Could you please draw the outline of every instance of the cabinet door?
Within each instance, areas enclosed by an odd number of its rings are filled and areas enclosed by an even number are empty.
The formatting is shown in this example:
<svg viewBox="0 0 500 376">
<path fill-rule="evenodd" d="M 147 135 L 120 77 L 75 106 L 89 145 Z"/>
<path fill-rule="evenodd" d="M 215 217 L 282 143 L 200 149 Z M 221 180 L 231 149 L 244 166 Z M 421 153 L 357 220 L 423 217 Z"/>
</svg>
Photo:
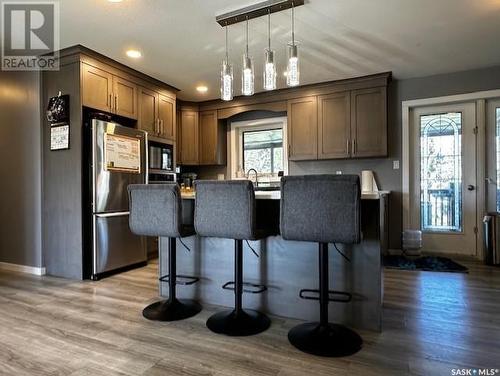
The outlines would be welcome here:
<svg viewBox="0 0 500 376">
<path fill-rule="evenodd" d="M 199 113 L 199 128 L 200 136 L 199 140 L 200 146 L 200 156 L 199 154 L 200 164 L 211 165 L 217 164 L 218 135 L 218 128 L 217 111 L 203 111 Z"/>
<path fill-rule="evenodd" d="M 181 112 L 178 107 L 176 110 L 176 157 L 177 161 L 176 164 L 182 164 L 181 153 L 181 144 L 182 140 L 181 125 Z"/>
<path fill-rule="evenodd" d="M 387 156 L 387 96 L 386 87 L 356 90 L 351 92 L 351 131 L 353 142 L 351 153 L 353 157 L 383 157 Z"/>
<path fill-rule="evenodd" d="M 176 133 L 175 124 L 175 118 L 176 114 L 175 105 L 175 100 L 168 97 L 160 94 L 159 97 L 159 108 L 158 115 L 160 124 L 160 137 L 166 138 L 171 140 L 175 140 Z"/>
<path fill-rule="evenodd" d="M 318 159 L 348 158 L 350 154 L 350 126 L 351 122 L 350 99 L 350 92 L 343 92 L 318 97 Z"/>
<path fill-rule="evenodd" d="M 86 64 L 82 64 L 83 75 L 82 78 L 82 102 L 84 106 L 108 112 L 112 112 L 113 103 L 112 96 L 112 75 L 105 71 L 95 67 Z"/>
<path fill-rule="evenodd" d="M 149 90 L 145 88 L 140 88 L 139 93 L 139 118 L 138 125 L 139 129 L 146 131 L 152 135 L 157 135 L 159 131 L 158 122 L 158 95 L 156 92 Z"/>
<path fill-rule="evenodd" d="M 199 136 L 198 115 L 198 111 L 181 111 L 181 133 L 182 135 L 180 147 L 181 159 L 183 165 L 197 165 L 199 162 Z"/>
<path fill-rule="evenodd" d="M 137 119 L 138 115 L 137 94 L 138 90 L 137 85 L 129 81 L 119 77 L 113 76 L 113 89 L 114 101 L 113 106 L 114 110 L 113 112 L 121 116 L 128 117 L 128 118 Z"/>
<path fill-rule="evenodd" d="M 289 100 L 287 104 L 288 130 L 289 156 L 289 160 L 313 160 L 318 158 L 318 138 L 317 115 L 317 97 L 306 97 L 297 99 Z"/>
</svg>

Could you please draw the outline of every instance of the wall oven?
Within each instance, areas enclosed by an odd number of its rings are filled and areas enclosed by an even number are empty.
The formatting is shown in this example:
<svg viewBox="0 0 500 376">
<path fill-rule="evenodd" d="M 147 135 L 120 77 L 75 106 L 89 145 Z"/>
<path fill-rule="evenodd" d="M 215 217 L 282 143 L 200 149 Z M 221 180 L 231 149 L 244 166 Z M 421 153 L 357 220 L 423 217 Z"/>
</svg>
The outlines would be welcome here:
<svg viewBox="0 0 500 376">
<path fill-rule="evenodd" d="M 148 160 L 149 164 L 148 177 L 148 183 L 153 184 L 172 182 L 176 181 L 174 158 L 174 148 L 173 144 L 160 142 L 149 140 L 148 145 Z"/>
</svg>

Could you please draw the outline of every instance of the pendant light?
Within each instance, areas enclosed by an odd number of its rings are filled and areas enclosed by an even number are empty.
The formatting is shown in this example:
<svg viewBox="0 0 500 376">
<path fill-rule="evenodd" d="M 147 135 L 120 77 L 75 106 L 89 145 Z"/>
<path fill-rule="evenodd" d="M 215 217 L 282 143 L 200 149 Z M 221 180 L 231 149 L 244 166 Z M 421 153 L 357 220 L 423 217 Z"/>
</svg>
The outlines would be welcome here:
<svg viewBox="0 0 500 376">
<path fill-rule="evenodd" d="M 286 79 L 288 87 L 298 86 L 300 82 L 300 73 L 299 68 L 298 49 L 296 43 L 295 45 L 294 30 L 294 5 L 292 1 L 291 15 L 292 19 L 291 21 L 292 25 L 292 42 L 288 46 L 288 55 L 287 74 Z"/>
<path fill-rule="evenodd" d="M 265 51 L 264 77 L 263 86 L 265 90 L 272 90 L 276 89 L 276 67 L 274 59 L 274 52 L 271 48 L 271 37 L 270 14 L 270 10 L 268 10 L 268 47 Z"/>
<path fill-rule="evenodd" d="M 226 49 L 225 54 L 225 58 L 222 63 L 221 70 L 221 78 L 220 87 L 221 99 L 225 101 L 229 101 L 233 99 L 233 68 L 229 61 L 228 54 L 228 34 L 227 23 L 225 29 L 225 43 Z"/>
<path fill-rule="evenodd" d="M 242 95 L 249 96 L 254 94 L 254 79 L 253 62 L 249 55 L 249 49 L 248 44 L 249 36 L 249 32 L 248 15 L 246 18 L 246 49 L 245 53 L 243 57 L 242 80 Z"/>
</svg>

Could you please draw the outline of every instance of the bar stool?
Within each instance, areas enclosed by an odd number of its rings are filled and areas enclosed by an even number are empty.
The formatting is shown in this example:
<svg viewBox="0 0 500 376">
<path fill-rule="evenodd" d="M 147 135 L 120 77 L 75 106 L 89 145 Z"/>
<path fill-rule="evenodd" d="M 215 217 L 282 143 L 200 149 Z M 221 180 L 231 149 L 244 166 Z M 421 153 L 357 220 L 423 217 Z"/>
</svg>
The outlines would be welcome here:
<svg viewBox="0 0 500 376">
<path fill-rule="evenodd" d="M 281 179 L 281 198 L 280 225 L 281 235 L 284 239 L 319 243 L 319 290 L 304 289 L 300 291 L 300 297 L 305 299 L 320 300 L 320 321 L 298 325 L 289 331 L 288 338 L 292 345 L 304 352 L 315 355 L 333 357 L 345 356 L 353 354 L 360 350 L 362 345 L 362 339 L 358 334 L 344 326 L 328 322 L 328 307 L 329 301 L 348 303 L 352 297 L 350 293 L 329 290 L 328 243 L 338 243 L 349 244 L 360 243 L 360 184 L 358 175 L 311 175 L 286 177 Z"/>
<path fill-rule="evenodd" d="M 139 235 L 165 237 L 169 237 L 169 249 L 168 274 L 160 277 L 160 281 L 169 283 L 169 295 L 168 300 L 163 300 L 147 306 L 143 311 L 143 316 L 149 320 L 166 321 L 173 321 L 185 319 L 193 316 L 200 312 L 202 308 L 200 304 L 193 300 L 176 299 L 176 285 L 190 285 L 196 283 L 199 279 L 195 277 L 176 274 L 176 239 L 196 234 L 193 227 L 182 224 L 182 202 L 179 188 L 176 183 L 168 183 L 164 184 L 142 185 L 128 185 L 130 208 L 129 226 L 132 232 Z"/>
<path fill-rule="evenodd" d="M 265 315 L 255 310 L 243 310 L 242 305 L 242 298 L 243 292 L 256 293 L 261 293 L 267 290 L 266 286 L 247 283 L 243 282 L 243 240 L 257 240 L 266 237 L 266 232 L 256 230 L 255 195 L 253 185 L 250 181 L 203 181 L 197 180 L 195 184 L 196 195 L 194 225 L 198 235 L 208 237 L 228 238 L 235 240 L 235 250 L 234 281 L 223 284 L 224 289 L 234 290 L 235 298 L 235 306 L 233 310 L 228 310 L 216 313 L 209 318 L 206 325 L 213 332 L 230 336 L 244 336 L 253 335 L 265 331 L 270 325 L 270 319 Z"/>
</svg>

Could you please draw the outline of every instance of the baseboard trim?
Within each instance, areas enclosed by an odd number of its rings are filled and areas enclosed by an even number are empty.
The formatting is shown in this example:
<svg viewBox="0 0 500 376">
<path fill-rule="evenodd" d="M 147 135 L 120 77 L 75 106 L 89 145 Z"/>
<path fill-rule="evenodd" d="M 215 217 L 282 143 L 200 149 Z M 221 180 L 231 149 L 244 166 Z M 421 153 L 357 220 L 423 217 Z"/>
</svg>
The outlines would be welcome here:
<svg viewBox="0 0 500 376">
<path fill-rule="evenodd" d="M 10 263 L 0 262 L 0 270 L 5 270 L 9 271 L 20 272 L 34 275 L 41 276 L 46 274 L 46 268 L 44 267 L 35 267 Z"/>
</svg>

